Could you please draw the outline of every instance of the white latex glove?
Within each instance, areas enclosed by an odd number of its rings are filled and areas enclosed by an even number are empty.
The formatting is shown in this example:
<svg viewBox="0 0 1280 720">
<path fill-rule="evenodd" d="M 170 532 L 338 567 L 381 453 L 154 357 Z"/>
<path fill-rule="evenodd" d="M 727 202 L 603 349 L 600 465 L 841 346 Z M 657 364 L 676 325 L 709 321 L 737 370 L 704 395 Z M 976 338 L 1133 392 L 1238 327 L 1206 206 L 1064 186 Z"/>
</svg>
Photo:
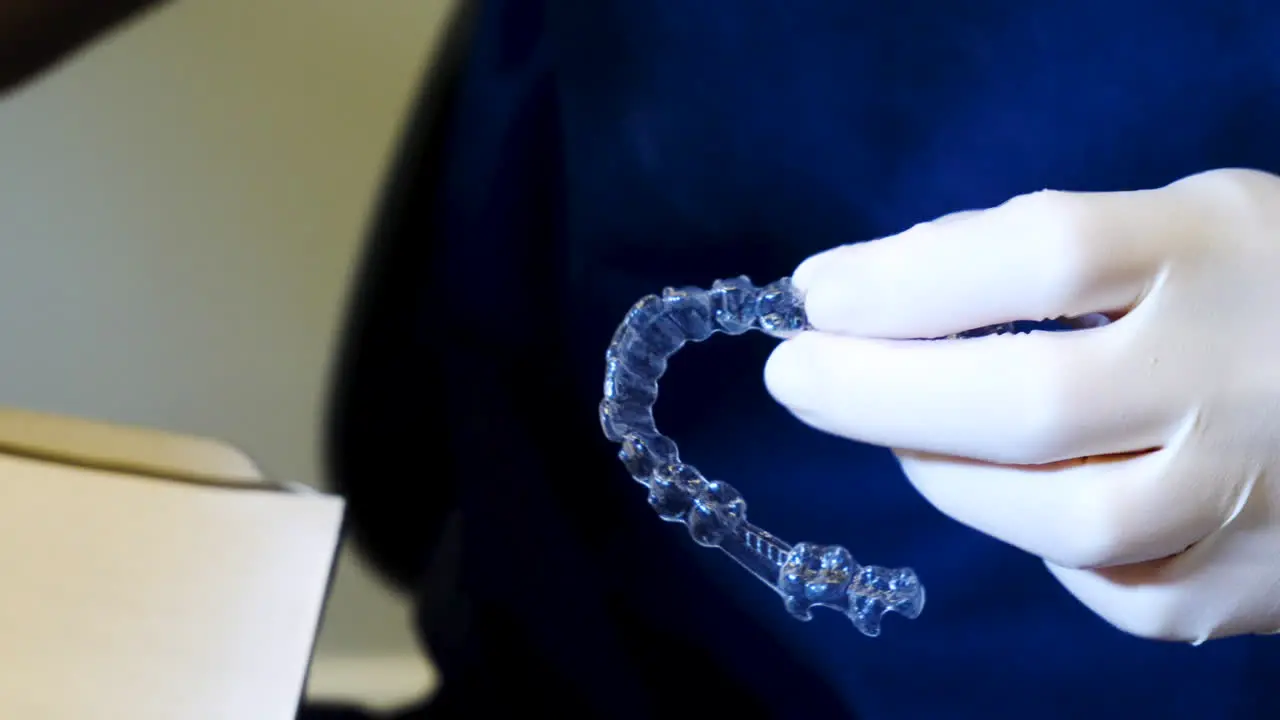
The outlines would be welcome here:
<svg viewBox="0 0 1280 720">
<path fill-rule="evenodd" d="M 779 345 L 766 367 L 766 382 L 774 397 L 808 425 L 843 437 L 895 448 L 907 477 L 930 503 L 960 522 L 1041 557 L 1066 589 L 1112 625 L 1143 638 L 1189 641 L 1280 630 L 1280 178 L 1254 171 L 1220 170 L 1192 176 L 1163 188 L 1137 192 L 1081 194 L 1046 191 L 1018 197 L 999 207 L 919 225 L 891 238 L 834 249 L 806 260 L 793 274 L 815 329 Z M 1041 332 L 961 340 L 913 341 L 1006 321 L 1080 316 L 1095 311 L 1124 317 L 1105 327 L 1064 333 Z"/>
</svg>

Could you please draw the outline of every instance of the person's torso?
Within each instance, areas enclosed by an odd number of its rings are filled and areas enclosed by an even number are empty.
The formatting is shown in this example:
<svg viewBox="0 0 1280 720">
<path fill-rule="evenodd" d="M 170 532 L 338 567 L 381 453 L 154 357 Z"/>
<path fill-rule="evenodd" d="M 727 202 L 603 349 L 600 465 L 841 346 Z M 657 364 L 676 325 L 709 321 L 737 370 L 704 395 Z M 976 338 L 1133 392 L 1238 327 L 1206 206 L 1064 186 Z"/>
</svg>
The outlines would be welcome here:
<svg viewBox="0 0 1280 720">
<path fill-rule="evenodd" d="M 1039 561 L 942 517 L 909 488 L 888 451 L 826 437 L 801 426 L 768 398 L 760 378 L 769 340 L 719 337 L 681 352 L 664 379 L 656 418 L 691 463 L 742 490 L 754 520 L 786 539 L 844 544 L 864 562 L 916 568 L 929 591 L 929 605 L 917 621 L 888 617 L 882 638 L 866 639 L 834 612 L 803 624 L 791 618 L 771 592 L 718 552 L 702 548 L 652 514 L 594 426 L 607 341 L 629 304 L 646 293 L 745 273 L 761 283 L 789 273 L 806 256 L 835 245 L 883 236 L 949 212 L 990 206 L 1041 188 L 1101 191 L 1154 187 L 1214 167 L 1245 166 L 1280 172 L 1280 4 L 1236 1 L 1080 0 L 1072 3 L 777 0 L 543 2 L 495 0 L 484 10 L 456 116 L 448 215 L 442 282 L 473 288 L 471 319 L 544 354 L 563 379 L 557 406 L 518 411 L 562 428 L 558 443 L 529 442 L 538 471 L 497 473 L 465 491 L 467 592 L 510 610 L 509 621 L 549 648 L 541 661 L 575 671 L 669 662 L 672 682 L 697 694 L 700 664 L 714 663 L 747 687 L 778 682 L 778 662 L 821 679 L 849 717 L 1129 717 L 1256 717 L 1280 715 L 1280 695 L 1270 688 L 1280 668 L 1280 642 L 1264 638 L 1235 639 L 1193 648 L 1128 638 L 1088 612 L 1054 582 Z M 702 657 L 635 660 L 640 641 L 614 625 L 623 617 L 705 649 Z M 537 585 L 514 595 L 491 564 L 503 553 Z M 765 693 L 772 714 L 787 715 L 785 688 Z M 638 690 L 583 674 L 618 693 Z M 495 453 L 513 446 L 493 436 Z"/>
</svg>

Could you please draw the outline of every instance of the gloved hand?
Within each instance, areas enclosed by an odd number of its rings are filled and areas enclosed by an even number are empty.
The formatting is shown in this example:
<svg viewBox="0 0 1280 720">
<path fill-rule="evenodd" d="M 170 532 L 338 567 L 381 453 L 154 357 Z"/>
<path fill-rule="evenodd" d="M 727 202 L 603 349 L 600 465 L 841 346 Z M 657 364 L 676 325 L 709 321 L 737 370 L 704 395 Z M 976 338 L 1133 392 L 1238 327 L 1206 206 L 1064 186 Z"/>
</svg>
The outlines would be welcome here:
<svg viewBox="0 0 1280 720">
<path fill-rule="evenodd" d="M 960 522 L 1043 558 L 1065 588 L 1108 622 L 1139 637 L 1197 642 L 1215 637 L 1280 631 L 1280 178 L 1260 172 L 1218 169 L 1146 192 L 1080 194 L 1044 191 L 1016 198 L 998 207 L 920 224 L 894 237 L 834 249 L 806 260 L 793 274 L 815 329 L 777 346 L 766 368 L 766 383 L 774 397 L 805 423 L 839 436 L 894 448 L 909 480 L 936 508 Z M 1098 311 L 1118 320 L 1087 330 L 992 336 L 974 339 L 917 341 L 1000 322 L 1081 316 Z"/>
</svg>

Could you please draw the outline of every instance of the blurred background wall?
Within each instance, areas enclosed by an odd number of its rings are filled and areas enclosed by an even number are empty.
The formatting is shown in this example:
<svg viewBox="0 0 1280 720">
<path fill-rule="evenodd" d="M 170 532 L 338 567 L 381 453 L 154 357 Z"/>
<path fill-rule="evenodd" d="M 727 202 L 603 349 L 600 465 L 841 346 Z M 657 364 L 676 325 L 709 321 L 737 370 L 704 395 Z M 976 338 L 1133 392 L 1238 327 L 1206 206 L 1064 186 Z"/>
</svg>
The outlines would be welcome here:
<svg viewBox="0 0 1280 720">
<path fill-rule="evenodd" d="M 250 452 L 271 474 L 314 484 L 321 483 L 319 433 L 331 356 L 363 234 L 401 123 L 442 22 L 457 0 L 177 0 L 0 103 L 0 404 L 155 426 L 224 438 Z M 406 603 L 390 594 L 350 552 L 343 557 L 317 654 L 310 691 L 317 696 L 363 698 L 382 705 L 425 691 L 435 680 L 414 643 Z"/>
</svg>

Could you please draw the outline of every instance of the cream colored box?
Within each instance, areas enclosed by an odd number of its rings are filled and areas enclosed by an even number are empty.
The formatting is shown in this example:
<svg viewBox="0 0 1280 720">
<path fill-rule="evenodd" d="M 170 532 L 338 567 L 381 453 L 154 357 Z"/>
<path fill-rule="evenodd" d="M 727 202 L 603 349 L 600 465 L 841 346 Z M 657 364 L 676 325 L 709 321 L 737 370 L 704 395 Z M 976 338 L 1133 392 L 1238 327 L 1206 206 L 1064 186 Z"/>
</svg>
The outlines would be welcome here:
<svg viewBox="0 0 1280 720">
<path fill-rule="evenodd" d="M 243 453 L 217 441 L 0 408 L 0 717 L 39 720 L 292 720 L 297 712 L 339 542 L 344 508 L 341 498 L 267 480 Z"/>
</svg>

